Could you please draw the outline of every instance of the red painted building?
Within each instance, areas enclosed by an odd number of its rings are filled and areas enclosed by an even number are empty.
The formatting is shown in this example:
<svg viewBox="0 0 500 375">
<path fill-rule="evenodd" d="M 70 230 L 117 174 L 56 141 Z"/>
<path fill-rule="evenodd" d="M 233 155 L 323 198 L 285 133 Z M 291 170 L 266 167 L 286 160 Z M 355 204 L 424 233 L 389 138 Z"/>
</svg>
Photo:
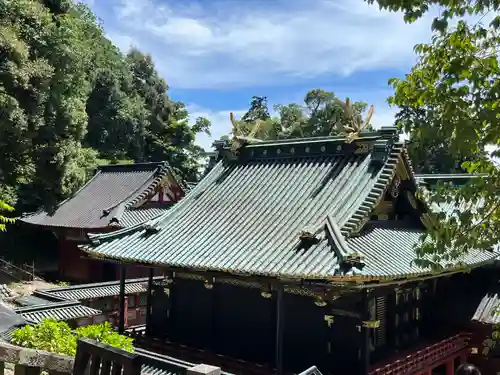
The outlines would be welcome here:
<svg viewBox="0 0 500 375">
<path fill-rule="evenodd" d="M 99 166 L 92 178 L 70 198 L 60 203 L 53 213 L 41 212 L 23 216 L 19 219 L 22 223 L 51 231 L 57 236 L 59 245 L 59 254 L 57 267 L 59 280 L 83 282 L 116 280 L 120 277 L 114 264 L 97 264 L 84 258 L 78 246 L 88 241 L 87 233 L 106 233 L 137 225 L 160 216 L 185 195 L 185 189 L 165 162 Z M 138 268 L 132 266 L 128 268 L 129 276 L 134 277 L 148 276 Z"/>
<path fill-rule="evenodd" d="M 35 297 L 40 296 L 48 296 L 66 301 L 78 301 L 83 306 L 101 311 L 107 321 L 108 321 L 114 326 L 118 326 L 119 316 L 119 306 L 120 284 L 119 280 L 109 282 L 94 283 L 66 286 L 60 286 L 48 289 L 38 290 L 33 293 Z M 148 278 L 125 279 L 125 327 L 145 324 L 147 300 L 147 290 Z M 162 280 L 161 275 L 154 280 Z"/>
</svg>

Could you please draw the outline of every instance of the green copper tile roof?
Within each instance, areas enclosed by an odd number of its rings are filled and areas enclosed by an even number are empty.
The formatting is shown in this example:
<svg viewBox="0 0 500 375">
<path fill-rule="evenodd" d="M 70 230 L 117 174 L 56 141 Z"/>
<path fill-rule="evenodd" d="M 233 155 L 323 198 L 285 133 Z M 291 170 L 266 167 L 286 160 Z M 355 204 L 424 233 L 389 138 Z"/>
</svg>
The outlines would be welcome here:
<svg viewBox="0 0 500 375">
<path fill-rule="evenodd" d="M 59 321 L 66 321 L 79 318 L 92 317 L 103 313 L 99 310 L 82 305 L 76 301 L 63 301 L 65 302 L 50 303 L 39 305 L 19 308 L 15 308 L 15 312 L 31 323 L 38 323 L 47 318 L 52 318 Z"/>
<path fill-rule="evenodd" d="M 177 267 L 259 275 L 311 278 L 325 278 L 341 274 L 340 264 L 344 258 L 352 255 L 346 250 L 344 238 L 369 216 L 376 203 L 383 195 L 394 175 L 398 160 L 403 154 L 403 145 L 394 141 L 395 132 L 370 135 L 350 144 L 339 138 L 323 138 L 305 141 L 269 142 L 245 146 L 236 158 L 224 157 L 194 189 L 165 215 L 144 225 L 106 235 L 91 236 L 97 247 L 84 249 L 96 255 L 119 260 Z M 316 239 L 307 245 L 301 233 L 317 234 Z M 220 149 L 221 154 L 229 151 Z"/>
<path fill-rule="evenodd" d="M 364 256 L 365 266 L 362 270 L 353 270 L 349 275 L 361 275 L 373 277 L 378 279 L 391 278 L 396 275 L 401 276 L 408 277 L 425 273 L 430 271 L 414 265 L 414 261 L 416 256 L 414 246 L 420 243 L 420 238 L 425 233 L 421 230 L 410 227 L 408 223 L 396 221 L 385 221 L 387 222 L 369 223 L 360 236 L 349 238 L 347 241 L 349 247 L 353 250 L 361 252 Z M 454 266 L 457 262 L 461 262 L 471 266 L 478 265 L 488 262 L 493 262 L 498 255 L 498 251 L 493 253 L 478 250 L 471 252 L 452 262 L 440 264 L 445 268 Z"/>
<path fill-rule="evenodd" d="M 114 281 L 97 283 L 83 284 L 67 286 L 57 286 L 52 288 L 36 290 L 34 294 L 41 293 L 45 295 L 55 296 L 63 299 L 80 301 L 84 300 L 114 296 L 118 296 L 120 293 L 120 280 Z M 134 279 L 125 279 L 125 295 L 144 293 L 147 292 L 147 286 L 149 278 L 138 278 Z M 163 278 L 159 276 L 154 278 L 155 281 Z"/>
<path fill-rule="evenodd" d="M 91 236 L 94 245 L 83 247 L 90 255 L 124 261 L 199 270 L 209 270 L 245 274 L 311 279 L 348 278 L 383 278 L 422 274 L 430 271 L 413 266 L 415 255 L 414 247 L 422 234 L 421 230 L 401 227 L 399 222 L 388 223 L 394 227 L 375 227 L 356 236 L 351 236 L 369 217 L 378 200 L 382 198 L 392 179 L 399 161 L 403 160 L 413 182 L 415 181 L 404 145 L 395 141 L 392 134 L 385 129 L 379 133 L 373 133 L 349 144 L 342 139 L 333 137 L 265 142 L 244 146 L 235 157 L 225 148 L 219 147 L 219 161 L 205 178 L 178 204 L 163 216 L 144 225 L 108 234 Z M 479 264 L 493 259 L 490 254 L 472 253 L 463 261 L 468 264 Z"/>
</svg>

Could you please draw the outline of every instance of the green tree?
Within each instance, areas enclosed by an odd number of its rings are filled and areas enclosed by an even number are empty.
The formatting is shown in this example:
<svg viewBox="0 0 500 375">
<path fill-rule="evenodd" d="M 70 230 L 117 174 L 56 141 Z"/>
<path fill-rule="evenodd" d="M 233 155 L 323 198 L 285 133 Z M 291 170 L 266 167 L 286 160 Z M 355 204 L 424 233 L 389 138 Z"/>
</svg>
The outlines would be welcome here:
<svg viewBox="0 0 500 375">
<path fill-rule="evenodd" d="M 102 28 L 89 8 L 69 0 L 5 0 L 0 2 L 0 130 L 0 195 L 21 210 L 42 206 L 49 211 L 80 187 L 97 163 L 97 157 L 113 161 L 123 160 L 144 161 L 168 161 L 183 179 L 193 180 L 197 178 L 197 158 L 202 150 L 194 144 L 195 134 L 199 131 L 209 132 L 209 120 L 201 119 L 191 128 L 188 124 L 188 114 L 183 104 L 172 100 L 167 95 L 168 86 L 156 71 L 151 57 L 134 50 L 126 57 L 106 38 Z"/>
<path fill-rule="evenodd" d="M 42 203 L 48 208 L 77 188 L 82 181 L 82 171 L 67 167 L 73 157 L 80 158 L 79 153 L 86 153 L 81 143 L 86 132 L 87 118 L 85 106 L 91 83 L 88 76 L 81 72 L 90 71 L 93 60 L 88 51 L 93 49 L 85 21 L 67 2 L 49 2 L 57 12 L 52 14 L 49 8 L 36 1 L 28 0 L 6 0 L 0 4 L 0 50 L 4 58 L 4 63 L 0 65 L 0 103 L 1 107 L 0 132 L 4 135 L 0 145 L 2 152 L 8 155 L 0 167 L 2 182 L 8 185 L 13 183 L 30 184 Z"/>
<path fill-rule="evenodd" d="M 14 221 L 14 219 L 3 215 L 1 213 L 6 211 L 9 212 L 13 211 L 13 207 L 4 202 L 5 201 L 0 200 L 0 231 L 2 231 L 2 232 L 6 230 L 6 224 L 15 222 Z"/>
<path fill-rule="evenodd" d="M 406 21 L 412 22 L 427 12 L 432 5 L 442 7 L 439 17 L 432 22 L 433 35 L 431 43 L 417 45 L 415 49 L 419 60 L 404 79 L 394 79 L 390 81 L 396 91 L 388 101 L 410 112 L 402 124 L 408 133 L 418 133 L 418 139 L 425 143 L 437 136 L 446 141 L 442 146 L 459 161 L 463 161 L 462 166 L 466 171 L 488 173 L 488 178 L 473 179 L 460 189 L 442 185 L 430 198 L 434 202 L 455 202 L 457 209 L 450 215 L 438 214 L 439 223 L 428 235 L 429 241 L 418 249 L 417 255 L 431 254 L 429 263 L 435 266 L 437 261 L 456 258 L 474 248 L 490 250 L 496 247 L 500 240 L 500 202 L 498 195 L 500 184 L 500 171 L 496 162 L 489 157 L 498 157 L 500 141 L 500 70 L 499 66 L 500 26 L 500 2 L 483 0 L 474 1 L 420 0 L 411 1 L 399 0 L 376 0 L 381 8 L 393 11 L 402 11 Z M 471 22 L 466 19 L 466 15 L 476 15 L 479 20 Z M 494 150 L 487 155 L 484 150 L 489 146 Z M 493 21 L 485 22 L 491 16 Z M 459 211 L 459 204 L 463 205 Z"/>
<path fill-rule="evenodd" d="M 196 132 L 209 132 L 210 122 L 206 119 L 198 119 L 192 128 L 188 123 L 188 113 L 184 104 L 170 99 L 167 94 L 168 84 L 161 78 L 156 70 L 151 56 L 142 53 L 136 49 L 132 49 L 127 56 L 127 60 L 132 72 L 132 78 L 133 90 L 144 100 L 148 115 L 146 125 L 139 131 L 142 136 L 140 154 L 134 155 L 133 160 L 143 160 L 154 161 L 167 160 L 183 179 L 194 181 L 199 177 L 199 165 L 198 160 L 203 150 L 194 144 Z"/>
<path fill-rule="evenodd" d="M 440 133 L 439 128 L 428 128 L 427 123 L 432 113 L 417 109 L 406 107 L 402 107 L 396 115 L 396 122 L 402 129 L 411 129 L 408 147 L 409 155 L 414 169 L 416 173 L 464 173 L 465 171 L 461 166 L 465 159 L 457 154 L 453 154 L 450 150 L 450 140 Z M 425 129 L 425 133 L 420 131 L 421 128 Z"/>
<path fill-rule="evenodd" d="M 253 123 L 258 120 L 264 121 L 270 119 L 270 116 L 267 101 L 267 97 L 253 96 L 251 101 L 249 110 L 242 116 L 241 121 L 251 123 Z"/>
</svg>

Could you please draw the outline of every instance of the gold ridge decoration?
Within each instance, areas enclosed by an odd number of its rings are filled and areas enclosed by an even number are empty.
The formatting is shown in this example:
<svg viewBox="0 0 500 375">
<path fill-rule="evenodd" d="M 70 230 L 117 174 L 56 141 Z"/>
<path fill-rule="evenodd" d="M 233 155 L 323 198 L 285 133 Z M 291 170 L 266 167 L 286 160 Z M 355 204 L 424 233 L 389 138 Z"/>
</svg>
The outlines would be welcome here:
<svg viewBox="0 0 500 375">
<path fill-rule="evenodd" d="M 243 133 L 239 123 L 236 120 L 234 116 L 233 112 L 230 112 L 230 120 L 232 124 L 232 136 L 233 136 L 231 148 L 233 152 L 237 151 L 243 144 L 238 138 L 238 137 L 243 135 Z"/>
<path fill-rule="evenodd" d="M 231 285 L 249 288 L 260 288 L 263 286 L 259 283 L 233 279 L 225 278 L 218 278 L 217 281 L 218 283 Z"/>
<path fill-rule="evenodd" d="M 368 144 L 369 143 L 359 143 L 355 145 L 357 146 L 356 147 L 355 154 L 363 154 L 368 153 L 370 148 Z"/>
<path fill-rule="evenodd" d="M 286 292 L 290 294 L 298 295 L 308 297 L 314 297 L 317 295 L 311 290 L 306 288 L 300 287 L 285 287 L 285 292 Z"/>
<path fill-rule="evenodd" d="M 193 274 L 189 273 L 176 273 L 176 277 L 193 280 L 200 280 L 205 281 L 205 280 L 204 276 L 200 275 Z"/>
<path fill-rule="evenodd" d="M 362 327 L 375 329 L 380 327 L 380 320 L 372 320 L 368 321 L 362 321 Z"/>
<path fill-rule="evenodd" d="M 261 294 L 262 297 L 268 299 L 272 297 L 272 293 L 267 291 L 262 291 Z"/>
<path fill-rule="evenodd" d="M 363 121 L 362 115 L 352 106 L 349 98 L 346 98 L 345 103 L 339 100 L 339 104 L 343 107 L 345 119 L 345 123 L 338 123 L 338 132 L 346 137 L 346 142 L 350 143 L 359 138 L 360 133 L 368 128 L 374 112 L 374 106 L 371 104 L 366 117 Z"/>
<path fill-rule="evenodd" d="M 246 143 L 254 141 L 260 141 L 259 139 L 255 139 L 256 134 L 261 130 L 263 122 L 260 120 L 256 120 L 252 128 L 247 135 L 245 133 L 239 121 L 236 120 L 233 112 L 230 112 L 230 120 L 232 124 L 232 136 L 231 149 L 234 154 L 237 154 L 239 149 Z"/>
</svg>

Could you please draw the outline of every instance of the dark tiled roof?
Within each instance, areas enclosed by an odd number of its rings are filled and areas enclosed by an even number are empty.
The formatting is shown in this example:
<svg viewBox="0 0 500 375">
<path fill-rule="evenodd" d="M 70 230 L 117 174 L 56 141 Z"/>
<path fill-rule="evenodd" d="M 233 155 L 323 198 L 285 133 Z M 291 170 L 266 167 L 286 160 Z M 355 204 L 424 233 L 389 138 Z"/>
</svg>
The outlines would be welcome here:
<svg viewBox="0 0 500 375">
<path fill-rule="evenodd" d="M 164 163 L 139 163 L 141 164 L 117 165 L 109 165 L 99 167 L 94 177 L 90 180 L 77 192 L 72 197 L 61 203 L 52 215 L 45 212 L 40 212 L 20 218 L 21 221 L 32 224 L 56 227 L 79 228 L 104 228 L 114 222 L 120 227 L 126 226 L 121 222 L 123 216 L 126 222 L 131 223 L 139 221 L 142 214 L 147 220 L 158 211 L 142 212 L 134 218 L 134 212 L 127 212 L 136 204 L 144 199 L 153 192 L 164 178 L 168 175 L 174 178 L 168 166 Z"/>
<path fill-rule="evenodd" d="M 19 306 L 34 306 L 38 305 L 49 304 L 55 302 L 52 300 L 47 300 L 46 298 L 35 296 L 37 295 L 31 295 L 27 296 L 23 296 L 15 299 L 14 303 Z"/>
<path fill-rule="evenodd" d="M 0 300 L 4 300 L 9 298 L 13 296 L 13 292 L 8 287 L 6 284 L 0 284 Z"/>
<path fill-rule="evenodd" d="M 65 321 L 79 318 L 90 317 L 103 314 L 100 310 L 81 305 L 78 301 L 66 301 L 64 302 L 50 303 L 41 305 L 19 308 L 15 309 L 15 312 L 31 324 L 35 324 L 46 318 L 52 318 L 61 321 Z"/>
<path fill-rule="evenodd" d="M 12 333 L 16 330 L 22 327 L 27 324 L 25 324 L 15 327 L 11 327 L 8 329 L 0 333 L 0 340 L 6 342 L 10 342 L 12 339 Z"/>
<path fill-rule="evenodd" d="M 79 301 L 89 299 L 100 298 L 110 296 L 115 296 L 119 295 L 119 281 L 110 281 L 112 282 L 94 283 L 45 289 L 36 292 L 34 293 L 40 292 L 51 295 L 70 300 L 77 300 Z M 148 278 L 140 278 L 136 279 L 127 279 L 125 285 L 125 294 L 134 294 L 147 292 L 147 288 Z M 155 277 L 154 280 L 159 280 L 164 277 Z"/>
<path fill-rule="evenodd" d="M 18 315 L 15 311 L 8 306 L 0 302 L 0 339 L 6 341 L 10 338 L 10 334 L 16 329 L 27 324 L 26 320 L 23 317 Z"/>
<path fill-rule="evenodd" d="M 243 147 L 237 159 L 223 158 L 212 170 L 184 199 L 165 215 L 143 226 L 106 235 L 92 236 L 97 247 L 86 251 L 105 257 L 161 265 L 251 274 L 313 278 L 324 278 L 341 274 L 340 263 L 348 257 L 357 255 L 345 246 L 345 236 L 354 231 L 367 219 L 378 200 L 382 197 L 394 175 L 398 161 L 406 156 L 402 144 L 397 142 L 395 133 L 385 129 L 378 133 L 371 133 L 352 143 L 346 143 L 344 138 L 333 137 L 257 143 Z M 317 232 L 321 240 L 310 246 L 303 246 L 305 241 L 299 237 L 301 232 Z M 220 150 L 221 156 L 229 151 Z"/>
</svg>

